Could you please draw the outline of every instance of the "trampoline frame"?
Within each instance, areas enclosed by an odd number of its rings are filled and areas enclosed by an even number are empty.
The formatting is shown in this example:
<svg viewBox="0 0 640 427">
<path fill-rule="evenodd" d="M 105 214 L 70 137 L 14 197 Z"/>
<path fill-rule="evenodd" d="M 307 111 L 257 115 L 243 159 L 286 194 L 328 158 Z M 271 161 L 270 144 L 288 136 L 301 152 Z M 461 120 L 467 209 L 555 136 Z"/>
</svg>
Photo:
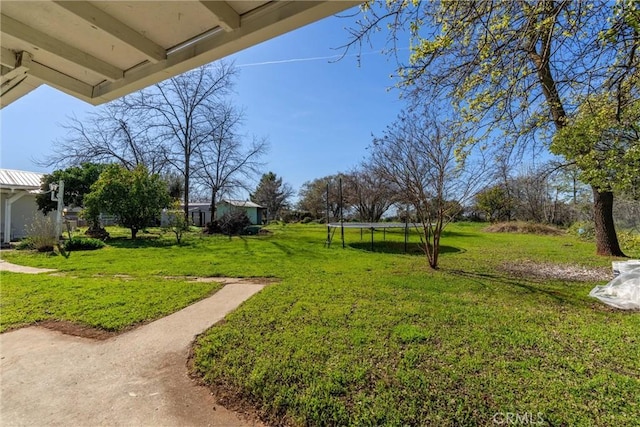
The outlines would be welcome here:
<svg viewBox="0 0 640 427">
<path fill-rule="evenodd" d="M 370 230 L 371 238 L 371 251 L 374 251 L 374 232 L 378 229 L 383 229 L 383 239 L 386 240 L 386 229 L 394 228 L 395 229 L 404 228 L 404 251 L 406 254 L 408 245 L 409 229 L 412 228 L 417 228 L 419 224 L 414 223 L 384 222 L 348 222 L 340 221 L 342 222 L 327 223 L 327 247 L 330 247 L 332 242 L 335 231 L 339 228 L 341 229 L 341 239 L 343 248 L 345 247 L 344 228 L 360 228 L 361 234 L 361 241 L 363 237 L 363 231 L 366 229 Z"/>
<path fill-rule="evenodd" d="M 339 217 L 340 221 L 332 223 L 330 221 L 329 214 L 330 208 L 329 204 L 330 186 L 328 181 L 326 185 L 326 211 L 327 239 L 325 243 L 328 249 L 330 247 L 336 230 L 340 227 L 341 233 L 341 239 L 343 250 L 345 247 L 345 239 L 344 228 L 360 228 L 362 241 L 363 237 L 363 229 L 369 229 L 371 233 L 371 251 L 374 252 L 374 233 L 376 229 L 382 229 L 385 241 L 386 239 L 386 229 L 391 228 L 404 228 L 404 252 L 407 253 L 409 231 L 409 227 L 418 228 L 419 224 L 406 222 L 402 223 L 398 222 L 344 222 L 343 205 L 343 200 L 342 177 L 339 177 L 338 196 L 340 201 L 339 210 Z"/>
</svg>

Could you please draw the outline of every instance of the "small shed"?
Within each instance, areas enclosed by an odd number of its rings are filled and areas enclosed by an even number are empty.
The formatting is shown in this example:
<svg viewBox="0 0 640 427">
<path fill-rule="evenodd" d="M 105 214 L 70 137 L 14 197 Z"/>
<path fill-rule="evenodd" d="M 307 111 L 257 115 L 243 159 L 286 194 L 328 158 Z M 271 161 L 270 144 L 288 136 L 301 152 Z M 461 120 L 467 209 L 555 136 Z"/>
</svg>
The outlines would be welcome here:
<svg viewBox="0 0 640 427">
<path fill-rule="evenodd" d="M 244 201 L 224 199 L 216 205 L 216 219 L 222 217 L 225 213 L 233 211 L 242 210 L 246 213 L 252 225 L 261 225 L 266 218 L 266 208 L 251 201 Z"/>
<path fill-rule="evenodd" d="M 40 191 L 41 181 L 43 174 L 25 171 L 5 169 L 0 169 L 0 221 L 1 225 L 0 232 L 3 243 L 8 243 L 12 240 L 25 237 L 27 234 L 26 228 L 38 213 L 37 204 L 35 198 Z"/>
</svg>

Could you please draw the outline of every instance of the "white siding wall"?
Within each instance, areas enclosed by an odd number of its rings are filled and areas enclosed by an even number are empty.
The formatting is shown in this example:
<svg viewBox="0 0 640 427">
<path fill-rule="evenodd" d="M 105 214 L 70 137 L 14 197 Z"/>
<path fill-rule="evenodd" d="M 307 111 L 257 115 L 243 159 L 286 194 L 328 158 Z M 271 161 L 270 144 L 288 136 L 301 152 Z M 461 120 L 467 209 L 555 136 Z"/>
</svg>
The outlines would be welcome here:
<svg viewBox="0 0 640 427">
<path fill-rule="evenodd" d="M 36 214 L 41 215 L 37 208 L 34 194 L 25 194 L 19 199 L 13 202 L 11 206 L 11 239 L 17 239 L 26 237 L 27 233 L 26 229 L 27 225 L 31 223 Z M 1 224 L 0 231 L 4 238 L 6 200 L 14 196 L 16 193 L 0 193 L 0 220 Z M 48 213 L 55 217 L 55 211 Z"/>
</svg>

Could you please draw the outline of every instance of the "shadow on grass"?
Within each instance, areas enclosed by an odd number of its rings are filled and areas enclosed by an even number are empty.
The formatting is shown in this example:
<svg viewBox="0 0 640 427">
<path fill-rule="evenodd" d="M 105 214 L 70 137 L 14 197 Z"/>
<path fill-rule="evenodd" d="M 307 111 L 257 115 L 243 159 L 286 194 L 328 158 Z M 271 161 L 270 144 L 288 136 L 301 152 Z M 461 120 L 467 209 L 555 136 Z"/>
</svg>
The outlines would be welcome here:
<svg viewBox="0 0 640 427">
<path fill-rule="evenodd" d="M 156 235 L 148 236 L 142 235 L 144 236 L 139 236 L 134 240 L 127 237 L 117 237 L 108 239 L 106 243 L 110 246 L 123 249 L 144 248 L 165 248 L 178 245 L 175 239 L 163 239 Z M 181 247 L 190 244 L 183 241 Z"/>
<path fill-rule="evenodd" d="M 520 277 L 516 278 L 505 275 L 493 273 L 481 273 L 452 269 L 443 271 L 455 276 L 464 278 L 469 280 L 485 289 L 496 289 L 496 287 L 520 293 L 543 295 L 559 303 L 585 308 L 593 308 L 593 305 L 587 300 L 574 295 L 570 292 L 565 292 L 542 280 L 535 280 L 528 278 Z"/>
<path fill-rule="evenodd" d="M 288 256 L 292 256 L 293 254 L 292 250 L 288 247 L 276 241 L 270 241 L 271 244 L 276 248 Z"/>
<path fill-rule="evenodd" d="M 255 252 L 254 251 L 250 246 L 248 240 L 245 236 L 239 235 L 241 236 L 237 236 L 238 238 L 242 240 L 245 251 L 246 254 L 250 255 L 254 255 Z"/>
<path fill-rule="evenodd" d="M 470 232 L 466 232 L 454 231 L 443 230 L 442 235 L 444 237 L 477 237 L 477 233 L 475 234 Z"/>
<path fill-rule="evenodd" d="M 405 250 L 405 246 L 404 242 L 389 242 L 391 241 L 374 242 L 372 247 L 371 242 L 361 241 L 363 242 L 351 243 L 346 244 L 355 249 L 371 252 L 395 254 L 404 254 L 418 256 L 423 256 L 426 254 L 417 243 L 408 243 Z M 440 248 L 440 254 L 463 252 L 462 249 L 454 247 L 441 245 Z"/>
</svg>

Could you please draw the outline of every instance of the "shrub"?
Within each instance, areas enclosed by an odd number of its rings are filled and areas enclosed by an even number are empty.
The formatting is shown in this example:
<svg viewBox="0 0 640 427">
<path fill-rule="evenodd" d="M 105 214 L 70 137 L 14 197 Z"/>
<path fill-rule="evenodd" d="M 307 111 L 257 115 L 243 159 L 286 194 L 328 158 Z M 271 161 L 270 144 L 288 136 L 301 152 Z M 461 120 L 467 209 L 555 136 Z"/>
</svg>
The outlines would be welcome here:
<svg viewBox="0 0 640 427">
<path fill-rule="evenodd" d="M 31 250 L 35 249 L 33 245 L 33 243 L 30 238 L 26 238 L 22 240 L 14 247 L 18 250 Z"/>
<path fill-rule="evenodd" d="M 106 244 L 101 240 L 93 238 L 78 237 L 76 236 L 66 241 L 64 245 L 64 249 L 68 251 L 73 250 L 94 250 L 103 248 Z"/>
<path fill-rule="evenodd" d="M 632 230 L 625 230 L 623 231 L 618 231 L 617 235 L 620 246 L 627 255 L 630 253 L 640 253 L 640 234 Z M 580 221 L 572 224 L 568 229 L 568 233 L 586 241 L 595 241 L 595 227 L 593 222 L 589 221 Z"/>
<path fill-rule="evenodd" d="M 308 217 L 313 218 L 313 216 L 310 212 L 306 211 L 291 210 L 287 210 L 282 213 L 282 218 L 283 222 L 288 223 L 294 223 L 299 222 Z"/>
<path fill-rule="evenodd" d="M 110 235 L 106 230 L 105 228 L 99 226 L 97 227 L 89 228 L 85 233 L 85 235 L 90 236 L 88 237 L 92 238 L 104 241 L 108 239 Z"/>
<path fill-rule="evenodd" d="M 242 234 L 246 227 L 251 226 L 251 222 L 245 212 L 241 210 L 227 212 L 218 219 L 207 224 L 205 232 L 209 234 L 221 233 L 229 236 Z"/>
<path fill-rule="evenodd" d="M 58 240 L 58 236 L 56 236 L 55 221 L 51 216 L 47 216 L 36 214 L 30 224 L 26 227 L 27 235 L 27 241 L 30 243 L 25 243 L 30 249 L 34 249 L 40 252 L 52 252 Z"/>
<path fill-rule="evenodd" d="M 183 211 L 179 209 L 179 204 L 174 205 L 174 209 L 169 210 L 166 212 L 168 225 L 164 228 L 174 233 L 177 243 L 180 244 L 185 231 L 189 231 L 190 227 L 190 223 L 188 219 L 185 215 Z"/>
<path fill-rule="evenodd" d="M 251 222 L 244 211 L 232 211 L 224 214 L 219 220 L 220 228 L 222 232 L 227 235 L 236 235 L 241 234 L 243 230 L 247 227 L 251 225 Z"/>
<path fill-rule="evenodd" d="M 300 223 L 305 224 L 311 223 L 313 220 L 313 218 L 311 217 L 304 217 L 300 222 Z"/>
<path fill-rule="evenodd" d="M 545 224 L 544 224 L 515 221 L 513 222 L 506 222 L 493 224 L 485 229 L 485 231 L 490 232 L 515 233 L 519 233 L 543 235 L 561 235 L 565 233 L 558 228 Z"/>
<path fill-rule="evenodd" d="M 221 232 L 219 224 L 217 220 L 213 220 L 210 222 L 206 223 L 205 227 L 203 229 L 203 233 L 206 234 L 216 234 Z"/>
<path fill-rule="evenodd" d="M 640 254 L 640 234 L 632 231 L 622 231 L 618 233 L 618 237 L 620 245 L 623 250 L 627 255 L 636 256 L 635 254 Z"/>
<path fill-rule="evenodd" d="M 577 237 L 583 240 L 589 241 L 593 241 L 595 238 L 595 227 L 593 221 L 579 221 L 574 223 L 568 228 L 568 233 Z"/>
</svg>

